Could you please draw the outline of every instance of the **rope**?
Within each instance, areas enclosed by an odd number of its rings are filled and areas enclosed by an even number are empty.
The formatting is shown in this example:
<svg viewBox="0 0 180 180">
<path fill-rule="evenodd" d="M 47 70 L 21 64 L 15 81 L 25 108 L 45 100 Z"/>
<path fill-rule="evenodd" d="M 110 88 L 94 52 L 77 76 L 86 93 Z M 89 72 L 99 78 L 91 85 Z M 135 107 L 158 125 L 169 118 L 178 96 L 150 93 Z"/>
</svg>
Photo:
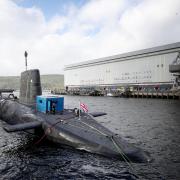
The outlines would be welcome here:
<svg viewBox="0 0 180 180">
<path fill-rule="evenodd" d="M 95 130 L 101 134 L 107 137 L 109 137 L 109 136 L 96 128 L 82 121 L 81 120 L 82 123 L 91 128 Z"/>
<path fill-rule="evenodd" d="M 130 160 L 120 147 L 114 139 L 114 137 L 112 136 L 110 136 L 107 134 L 92 126 L 82 121 L 80 122 L 82 123 L 98 132 L 100 134 L 106 137 L 109 137 L 112 142 L 119 153 L 122 157 L 124 161 L 125 161 L 132 171 L 134 175 L 138 178 L 139 178 L 136 173 L 134 168 L 133 168 L 131 160 Z M 60 119 L 59 121 L 53 124 L 49 127 L 48 127 L 43 135 L 34 145 L 36 145 L 40 143 L 46 136 L 47 135 L 47 131 L 51 130 L 54 127 L 59 123 L 63 121 Z M 73 126 L 77 128 L 84 129 L 80 127 L 79 126 L 73 125 L 69 123 L 68 124 L 68 125 Z M 68 117 L 67 119 L 63 119 L 65 120 L 69 119 Z"/>
<path fill-rule="evenodd" d="M 35 145 L 39 144 L 46 136 L 48 131 L 50 130 L 51 131 L 54 126 L 55 126 L 63 120 L 59 120 L 59 121 L 53 124 L 49 127 L 48 127 L 42 137 L 35 143 L 33 144 Z"/>
<path fill-rule="evenodd" d="M 138 178 L 138 177 L 132 165 L 132 162 L 131 161 L 119 146 L 114 139 L 114 137 L 112 136 L 107 135 L 109 134 L 104 133 L 96 128 L 82 121 L 81 120 L 82 123 L 95 130 L 101 134 L 105 136 L 110 138 L 110 139 L 113 143 L 115 147 L 124 160 L 128 165 L 137 178 Z"/>
<path fill-rule="evenodd" d="M 126 160 L 128 160 L 131 164 L 132 162 L 128 157 L 123 151 L 114 139 L 113 135 L 112 137 L 111 135 L 111 139 L 113 143 L 117 148 L 117 149 L 121 151 L 121 153 L 125 156 Z"/>
<path fill-rule="evenodd" d="M 83 130 L 85 129 L 82 127 L 78 126 L 68 123 L 69 126 L 70 124 L 70 126 L 78 128 Z M 93 131 L 91 130 L 87 130 L 87 129 L 84 131 L 87 131 L 95 133 L 99 135 L 101 133 Z M 103 136 L 104 136 L 105 135 L 103 135 Z M 102 135 L 102 134 L 101 134 L 101 135 Z"/>
<path fill-rule="evenodd" d="M 51 131 L 53 127 L 54 127 L 59 123 L 65 120 L 71 119 L 72 117 L 69 118 L 61 119 L 53 124 L 49 127 L 48 127 L 44 133 L 39 140 L 35 143 L 33 144 L 35 145 L 39 144 L 46 136 L 48 131 L 50 130 Z M 59 119 L 58 117 L 56 120 Z"/>
<path fill-rule="evenodd" d="M 114 145 L 124 160 L 128 165 L 132 171 L 134 175 L 138 178 L 139 178 L 134 168 L 133 168 L 131 160 L 127 157 L 127 156 L 121 149 L 114 139 L 112 135 L 111 138 L 111 139 Z"/>
<path fill-rule="evenodd" d="M 35 141 L 34 145 L 38 145 L 46 136 L 46 131 L 41 138 L 36 142 Z"/>
</svg>

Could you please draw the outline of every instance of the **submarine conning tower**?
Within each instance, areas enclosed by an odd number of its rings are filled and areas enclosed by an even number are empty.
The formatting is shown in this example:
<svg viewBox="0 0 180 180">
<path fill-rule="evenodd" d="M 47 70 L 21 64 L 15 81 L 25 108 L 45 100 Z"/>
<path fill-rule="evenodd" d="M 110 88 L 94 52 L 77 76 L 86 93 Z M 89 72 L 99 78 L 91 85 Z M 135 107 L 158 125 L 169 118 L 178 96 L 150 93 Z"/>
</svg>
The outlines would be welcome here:
<svg viewBox="0 0 180 180">
<path fill-rule="evenodd" d="M 28 70 L 21 73 L 20 87 L 20 91 L 19 102 L 23 104 L 32 106 L 36 104 L 36 96 L 41 95 L 42 95 L 42 90 L 41 86 L 40 73 L 38 69 L 31 69 L 33 70 Z"/>
</svg>

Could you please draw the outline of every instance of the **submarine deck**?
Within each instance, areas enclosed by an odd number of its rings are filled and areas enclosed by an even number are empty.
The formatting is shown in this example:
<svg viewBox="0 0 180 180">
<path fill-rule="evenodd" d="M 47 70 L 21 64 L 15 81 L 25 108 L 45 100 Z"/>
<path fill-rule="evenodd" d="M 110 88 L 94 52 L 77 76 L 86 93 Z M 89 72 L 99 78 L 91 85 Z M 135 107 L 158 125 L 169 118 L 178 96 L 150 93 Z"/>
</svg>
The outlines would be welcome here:
<svg viewBox="0 0 180 180">
<path fill-rule="evenodd" d="M 73 110 L 64 110 L 63 114 L 46 114 L 38 112 L 37 115 L 41 117 L 43 122 L 42 124 L 43 128 L 46 132 L 47 138 L 57 143 L 75 147 L 77 149 L 84 150 L 111 157 L 115 156 L 120 158 L 124 155 L 134 157 L 132 158 L 137 159 L 136 154 L 142 153 L 140 149 L 131 144 L 130 144 L 118 135 L 115 134 L 108 129 L 103 126 L 99 123 L 89 114 L 85 113 L 81 113 L 80 117 L 76 116 Z"/>
</svg>

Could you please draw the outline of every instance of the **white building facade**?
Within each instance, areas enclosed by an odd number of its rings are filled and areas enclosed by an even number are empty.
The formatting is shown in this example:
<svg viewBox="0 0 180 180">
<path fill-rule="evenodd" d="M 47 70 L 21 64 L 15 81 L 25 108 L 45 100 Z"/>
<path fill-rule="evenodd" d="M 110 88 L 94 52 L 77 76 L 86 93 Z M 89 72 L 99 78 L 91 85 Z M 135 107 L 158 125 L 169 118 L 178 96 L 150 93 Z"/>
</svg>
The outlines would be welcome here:
<svg viewBox="0 0 180 180">
<path fill-rule="evenodd" d="M 148 49 L 131 52 L 103 58 L 98 59 L 69 65 L 65 67 L 65 86 L 69 88 L 84 87 L 96 87 L 100 86 L 102 87 L 113 86 L 118 86 L 153 85 L 163 85 L 168 84 L 170 85 L 174 83 L 175 78 L 172 73 L 169 72 L 169 66 L 177 57 L 180 52 L 180 42 L 175 43 Z"/>
</svg>

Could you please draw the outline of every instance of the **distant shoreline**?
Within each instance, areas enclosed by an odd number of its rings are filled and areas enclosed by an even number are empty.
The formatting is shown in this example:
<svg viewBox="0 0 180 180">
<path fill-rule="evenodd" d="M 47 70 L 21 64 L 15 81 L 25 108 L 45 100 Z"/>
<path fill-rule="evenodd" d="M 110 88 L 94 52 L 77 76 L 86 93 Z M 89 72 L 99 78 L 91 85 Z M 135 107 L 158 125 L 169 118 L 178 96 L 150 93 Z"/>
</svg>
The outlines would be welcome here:
<svg viewBox="0 0 180 180">
<path fill-rule="evenodd" d="M 41 75 L 41 80 L 42 88 L 45 89 L 52 89 L 56 88 L 59 89 L 63 89 L 64 87 L 64 75 L 60 74 L 59 75 L 57 74 L 51 74 L 47 75 Z M 10 89 L 8 88 L 18 90 L 20 89 L 20 76 L 0 76 L 0 88 L 3 89 Z"/>
</svg>

